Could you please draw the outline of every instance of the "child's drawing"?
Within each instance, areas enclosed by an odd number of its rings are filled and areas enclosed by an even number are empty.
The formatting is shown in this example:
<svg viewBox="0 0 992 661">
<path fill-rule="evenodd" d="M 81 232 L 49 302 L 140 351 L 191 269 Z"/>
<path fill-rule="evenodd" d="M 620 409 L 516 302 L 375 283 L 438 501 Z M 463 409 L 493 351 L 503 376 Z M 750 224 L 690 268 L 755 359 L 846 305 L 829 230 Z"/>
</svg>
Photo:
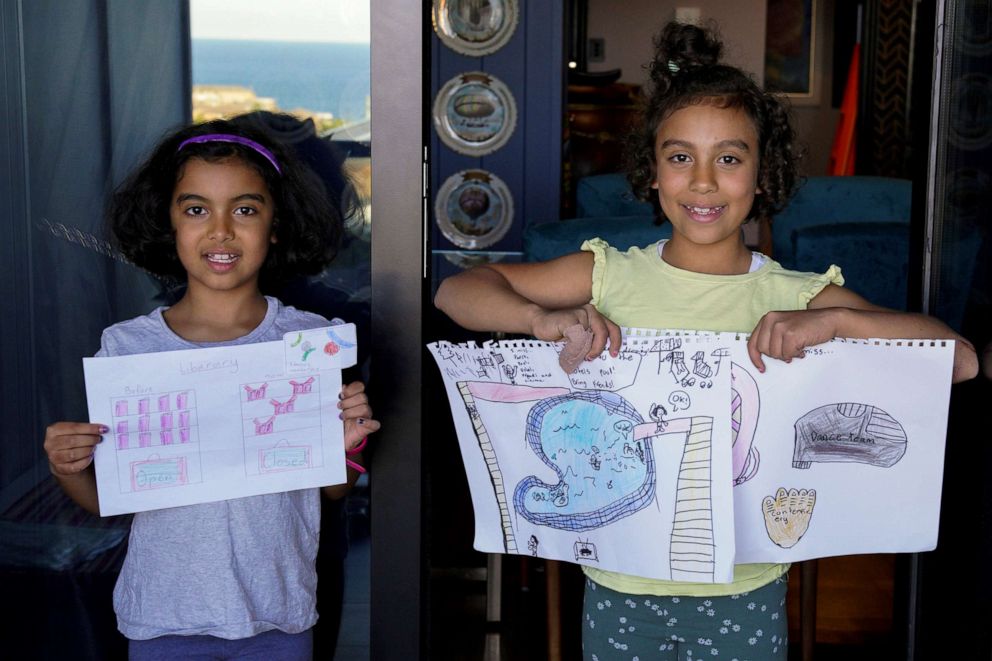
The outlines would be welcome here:
<svg viewBox="0 0 992 661">
<path fill-rule="evenodd" d="M 760 373 L 751 364 L 746 336 L 629 328 L 617 357 L 605 352 L 568 373 L 559 366 L 558 344 L 527 340 L 505 341 L 480 347 L 437 344 L 430 347 L 443 374 L 476 511 L 476 548 L 482 551 L 532 554 L 633 575 L 700 582 L 730 581 L 733 563 L 786 562 L 846 553 L 895 552 L 932 548 L 935 542 L 945 418 L 932 416 L 933 379 L 946 378 L 952 352 L 946 347 L 921 346 L 917 355 L 875 343 L 835 340 L 825 350 L 808 352 L 806 359 Z M 835 462 L 832 467 L 805 471 L 801 487 L 789 487 L 797 469 L 809 469 L 814 462 Z M 808 533 L 815 507 L 818 524 L 815 536 Z M 891 508 L 892 497 L 913 507 Z M 907 454 L 907 437 L 921 441 Z"/>
<path fill-rule="evenodd" d="M 257 387 L 253 387 L 249 385 L 245 385 L 244 388 L 247 394 L 247 401 L 256 401 L 262 399 L 264 399 L 266 390 L 268 386 L 266 382 Z"/>
<path fill-rule="evenodd" d="M 682 444 L 682 457 L 675 486 L 674 509 L 669 554 L 671 575 L 682 580 L 713 581 L 715 571 L 711 460 L 713 418 L 699 417 L 664 420 L 659 406 L 652 407 L 655 419 L 648 423 L 627 400 L 613 392 L 597 390 L 572 392 L 563 388 L 518 386 L 487 382 L 461 382 L 457 384 L 483 455 L 500 512 L 505 551 L 516 552 L 515 514 L 535 525 L 576 532 L 598 530 L 636 513 L 657 500 L 654 442 L 674 441 Z M 508 403 L 535 402 L 528 412 L 524 435 L 528 447 L 557 477 L 552 484 L 533 475 L 523 478 L 513 490 L 511 512 L 499 459 L 477 405 L 477 400 Z M 576 560 L 595 559 L 595 546 L 587 541 L 576 547 Z"/>
<path fill-rule="evenodd" d="M 141 491 L 186 485 L 189 480 L 186 457 L 161 458 L 157 455 L 153 455 L 147 459 L 131 462 L 130 469 L 131 491 Z"/>
<path fill-rule="evenodd" d="M 124 493 L 182 486 L 200 481 L 200 467 L 196 396 L 192 390 L 177 391 L 116 398 L 112 405 L 118 483 Z M 154 448 L 156 452 L 173 447 L 183 455 L 148 454 L 148 450 Z"/>
<path fill-rule="evenodd" d="M 326 330 L 328 338 L 338 347 L 347 349 L 356 348 L 356 343 L 346 340 L 332 327 Z"/>
<path fill-rule="evenodd" d="M 684 353 L 681 351 L 672 351 L 666 356 L 664 360 L 669 363 L 669 371 L 677 384 L 685 387 L 689 387 L 695 384 L 696 380 L 690 374 L 684 360 Z"/>
<path fill-rule="evenodd" d="M 259 449 L 258 461 L 260 472 L 265 474 L 270 473 L 311 468 L 311 454 L 313 449 L 311 445 L 292 446 L 282 441 L 272 447 Z"/>
<path fill-rule="evenodd" d="M 241 401 L 246 468 L 247 474 L 269 474 L 288 471 L 309 469 L 321 465 L 320 442 L 322 427 L 320 412 L 320 382 L 318 376 L 311 375 L 305 379 L 269 380 L 261 384 L 241 384 Z M 268 393 L 268 400 L 260 400 L 258 392 Z M 302 340 L 300 346 L 306 345 L 307 340 Z"/>
<path fill-rule="evenodd" d="M 596 545 L 588 541 L 578 540 L 573 546 L 576 562 L 585 562 L 585 563 L 598 561 Z"/>
<path fill-rule="evenodd" d="M 261 421 L 256 418 L 253 418 L 255 433 L 257 435 L 272 434 L 275 417 L 274 414 L 267 419 Z"/>
<path fill-rule="evenodd" d="M 314 384 L 314 377 L 309 377 L 308 379 L 298 382 L 294 380 L 290 380 L 289 383 L 292 388 L 292 392 L 294 396 L 298 394 L 303 394 L 312 392 L 313 382 Z"/>
<path fill-rule="evenodd" d="M 665 371 L 665 363 L 670 362 L 669 358 L 670 352 L 674 351 L 682 347 L 682 340 L 678 337 L 663 337 L 655 340 L 647 353 L 658 353 L 658 366 L 657 373 L 660 374 Z"/>
<path fill-rule="evenodd" d="M 297 395 L 295 394 L 288 399 L 282 402 L 275 399 L 271 399 L 270 402 L 273 406 L 273 415 L 285 415 L 283 414 L 293 413 Z"/>
<path fill-rule="evenodd" d="M 504 481 L 497 456 L 488 433 L 476 406 L 475 399 L 514 402 L 538 401 L 544 398 L 563 394 L 569 391 L 559 388 L 506 387 L 499 383 L 479 382 L 458 382 L 457 387 L 467 411 L 480 449 L 485 460 L 489 476 L 500 513 L 500 524 L 503 532 L 504 550 L 510 553 L 516 553 L 517 549 L 508 502 L 504 486 Z"/>
<path fill-rule="evenodd" d="M 704 388 L 712 386 L 712 381 L 710 380 L 713 375 L 713 369 L 705 360 L 705 353 L 702 351 L 697 351 L 692 355 L 693 367 L 692 373 L 701 378 L 700 387 Z"/>
<path fill-rule="evenodd" d="M 342 369 L 354 364 L 357 351 L 354 325 L 344 323 L 329 330 L 325 327 L 290 332 L 279 340 L 250 344 L 83 359 L 90 418 L 110 427 L 94 461 L 101 514 L 105 515 L 143 511 L 342 483 L 346 478 L 344 431 L 338 408 Z M 333 357 L 324 349 L 330 341 L 340 347 Z"/>
<path fill-rule="evenodd" d="M 795 423 L 795 441 L 793 463 L 793 468 L 808 469 L 813 463 L 856 462 L 887 468 L 896 464 L 906 452 L 907 436 L 901 424 L 883 410 L 871 405 L 856 403 L 838 403 L 819 407 L 806 414 Z"/>
<path fill-rule="evenodd" d="M 816 501 L 816 492 L 812 489 L 791 489 L 779 488 L 774 497 L 766 496 L 761 504 L 766 530 L 770 539 L 781 548 L 790 548 L 796 545 L 808 529 Z"/>
<path fill-rule="evenodd" d="M 734 484 L 738 485 L 754 477 L 758 470 L 760 462 L 760 455 L 753 443 L 760 410 L 760 398 L 758 388 L 754 379 L 746 369 L 736 363 L 731 363 L 731 423 L 733 447 L 733 466 Z"/>
<path fill-rule="evenodd" d="M 533 476 L 528 477 L 516 486 L 513 497 L 515 510 L 531 522 L 560 529 L 582 531 L 601 527 L 640 510 L 654 498 L 655 480 L 654 460 L 649 437 L 634 438 L 633 429 L 644 422 L 638 412 L 620 396 L 608 391 L 587 391 L 543 399 L 532 407 L 527 419 L 526 440 L 532 451 L 557 473 L 558 483 L 548 484 Z"/>
</svg>

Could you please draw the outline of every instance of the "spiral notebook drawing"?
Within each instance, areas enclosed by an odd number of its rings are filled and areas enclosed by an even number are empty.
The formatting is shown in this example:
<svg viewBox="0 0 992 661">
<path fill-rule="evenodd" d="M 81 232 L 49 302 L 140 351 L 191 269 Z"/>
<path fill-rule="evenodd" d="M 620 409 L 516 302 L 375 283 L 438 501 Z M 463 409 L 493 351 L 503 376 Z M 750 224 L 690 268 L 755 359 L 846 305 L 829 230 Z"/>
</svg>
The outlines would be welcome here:
<svg viewBox="0 0 992 661">
<path fill-rule="evenodd" d="M 806 358 L 787 364 L 768 359 L 763 375 L 750 363 L 743 334 L 625 328 L 622 349 L 615 359 L 606 352 L 567 375 L 557 364 L 561 343 L 520 340 L 461 345 L 439 342 L 428 346 L 440 369 L 450 403 L 476 515 L 475 547 L 481 551 L 534 555 L 652 578 L 702 582 L 728 582 L 735 563 L 792 561 L 840 554 L 926 550 L 935 547 L 953 342 L 836 340 L 808 349 Z"/>
</svg>

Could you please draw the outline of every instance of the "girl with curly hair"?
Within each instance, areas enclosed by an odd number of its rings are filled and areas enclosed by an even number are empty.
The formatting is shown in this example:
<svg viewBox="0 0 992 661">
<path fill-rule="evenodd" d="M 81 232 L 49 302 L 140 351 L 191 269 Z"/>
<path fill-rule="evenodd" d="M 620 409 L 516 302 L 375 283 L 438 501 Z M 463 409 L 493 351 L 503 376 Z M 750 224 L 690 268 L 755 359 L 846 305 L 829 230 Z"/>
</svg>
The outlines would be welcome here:
<svg viewBox="0 0 992 661">
<path fill-rule="evenodd" d="M 104 329 L 98 357 L 246 344 L 283 339 L 284 333 L 330 325 L 323 317 L 287 306 L 262 291 L 286 278 L 320 272 L 334 256 L 342 220 L 320 183 L 294 156 L 265 134 L 231 121 L 216 121 L 182 128 L 166 137 L 113 195 L 107 218 L 117 246 L 130 261 L 156 275 L 185 282 L 185 291 L 176 304 Z M 242 658 L 311 659 L 312 628 L 317 618 L 315 561 L 320 520 L 319 490 L 307 489 L 135 513 L 127 553 L 114 593 L 118 627 L 129 640 L 130 659 L 203 658 Z M 93 513 L 99 510 L 92 455 L 109 428 L 99 423 L 57 422 L 47 428 L 44 443 L 52 474 L 75 501 Z M 361 381 L 345 385 L 339 395 L 349 483 L 324 488 L 333 499 L 365 470 L 354 460 L 369 434 L 378 430 Z"/>
<path fill-rule="evenodd" d="M 978 372 L 974 347 L 941 322 L 925 315 L 901 313 L 877 307 L 844 287 L 840 269 L 834 265 L 823 274 L 790 271 L 744 245 L 741 224 L 783 209 L 797 185 L 797 153 L 787 110 L 779 99 L 759 88 L 745 72 L 720 62 L 722 45 L 709 29 L 671 22 L 657 38 L 650 68 L 652 88 L 632 150 L 631 184 L 641 196 L 655 199 L 672 228 L 672 239 L 620 252 L 597 237 L 584 242 L 579 252 L 542 263 L 482 265 L 443 281 L 434 303 L 464 328 L 527 334 L 542 340 L 561 341 L 565 330 L 579 323 L 594 335 L 588 359 L 608 348 L 616 356 L 622 342 L 620 326 L 750 333 L 748 353 L 760 372 L 768 358 L 786 361 L 802 357 L 804 348 L 835 338 L 948 338 L 956 340 L 954 381 L 971 378 Z M 787 651 L 785 564 L 737 564 L 732 584 L 707 584 L 655 580 L 587 567 L 583 623 L 583 646 L 585 659 L 680 659 L 695 658 L 786 659 Z"/>
</svg>

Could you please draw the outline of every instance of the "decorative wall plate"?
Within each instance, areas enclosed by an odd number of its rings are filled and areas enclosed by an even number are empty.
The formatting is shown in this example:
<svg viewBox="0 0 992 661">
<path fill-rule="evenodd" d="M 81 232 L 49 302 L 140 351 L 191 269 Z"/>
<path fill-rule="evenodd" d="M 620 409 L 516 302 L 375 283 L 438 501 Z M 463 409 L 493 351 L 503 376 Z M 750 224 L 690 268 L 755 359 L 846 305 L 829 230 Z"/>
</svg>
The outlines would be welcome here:
<svg viewBox="0 0 992 661">
<path fill-rule="evenodd" d="M 432 19 L 435 31 L 442 42 L 451 49 L 464 55 L 476 57 L 493 53 L 505 45 L 512 35 L 519 19 L 517 0 L 433 0 Z"/>
<path fill-rule="evenodd" d="M 435 219 L 443 235 L 456 246 L 467 249 L 481 249 L 492 245 L 504 236 L 512 223 L 513 213 L 512 195 L 506 185 L 498 176 L 483 170 L 463 170 L 447 178 L 438 191 L 435 202 Z"/>
<path fill-rule="evenodd" d="M 483 72 L 468 72 L 454 77 L 444 85 L 436 96 L 433 108 L 433 118 L 436 130 L 443 143 L 455 151 L 470 156 L 480 156 L 492 153 L 504 145 L 513 133 L 516 122 L 516 108 L 514 99 L 506 85 L 496 78 Z"/>
</svg>

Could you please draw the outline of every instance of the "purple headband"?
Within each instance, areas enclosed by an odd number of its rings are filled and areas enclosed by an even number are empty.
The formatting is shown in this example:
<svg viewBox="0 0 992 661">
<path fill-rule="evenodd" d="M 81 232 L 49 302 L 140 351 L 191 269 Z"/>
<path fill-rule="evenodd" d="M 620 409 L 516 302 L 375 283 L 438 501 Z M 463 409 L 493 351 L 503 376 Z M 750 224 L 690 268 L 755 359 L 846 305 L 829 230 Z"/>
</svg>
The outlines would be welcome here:
<svg viewBox="0 0 992 661">
<path fill-rule="evenodd" d="M 272 152 L 260 144 L 250 139 L 236 135 L 230 134 L 208 134 L 197 136 L 187 139 L 180 144 L 176 151 L 180 151 L 189 144 L 205 143 L 210 142 L 227 142 L 240 144 L 250 148 L 258 153 L 271 163 L 277 173 L 281 175 L 281 170 Z"/>
</svg>

